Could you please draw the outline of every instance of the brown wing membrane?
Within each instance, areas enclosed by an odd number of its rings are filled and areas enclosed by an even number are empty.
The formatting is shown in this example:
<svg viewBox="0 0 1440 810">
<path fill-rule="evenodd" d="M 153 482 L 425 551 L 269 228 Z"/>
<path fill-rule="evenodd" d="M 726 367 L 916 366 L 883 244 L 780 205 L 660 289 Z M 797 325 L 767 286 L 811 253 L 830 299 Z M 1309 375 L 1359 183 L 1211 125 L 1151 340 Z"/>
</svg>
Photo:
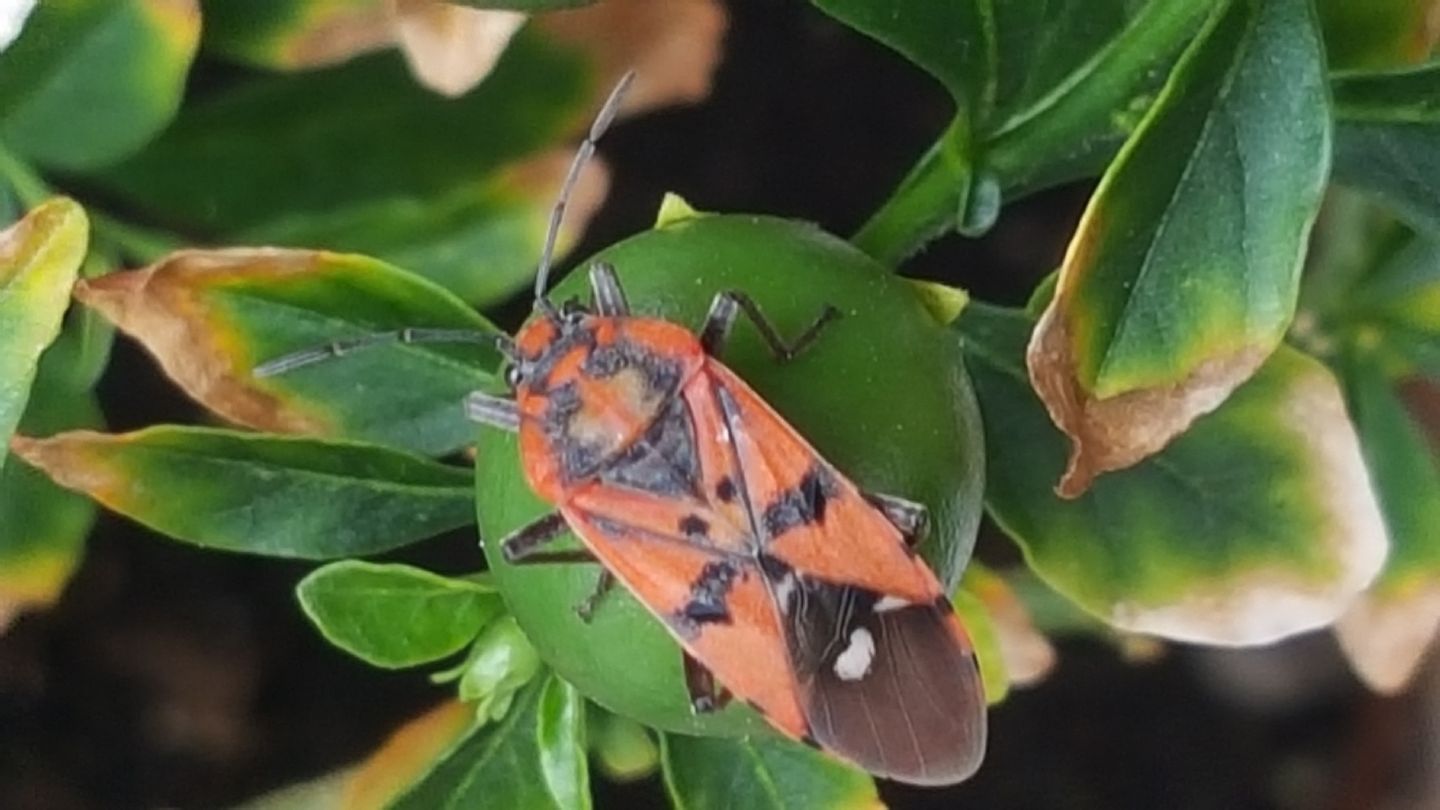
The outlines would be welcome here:
<svg viewBox="0 0 1440 810">
<path fill-rule="evenodd" d="M 797 669 L 804 708 L 815 742 L 879 776 L 920 785 L 952 784 L 970 777 L 979 766 L 986 746 L 985 702 L 977 666 L 969 644 L 944 598 L 925 604 L 906 603 L 851 587 L 801 579 L 792 601 L 796 621 L 789 622 L 791 655 Z"/>
</svg>

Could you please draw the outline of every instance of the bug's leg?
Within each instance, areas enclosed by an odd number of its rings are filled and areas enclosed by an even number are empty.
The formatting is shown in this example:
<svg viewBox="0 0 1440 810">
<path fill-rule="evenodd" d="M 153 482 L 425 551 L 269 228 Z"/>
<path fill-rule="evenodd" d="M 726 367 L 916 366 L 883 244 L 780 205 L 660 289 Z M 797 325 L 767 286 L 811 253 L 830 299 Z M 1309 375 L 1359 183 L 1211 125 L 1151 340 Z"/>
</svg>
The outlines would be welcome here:
<svg viewBox="0 0 1440 810">
<path fill-rule="evenodd" d="M 585 549 L 549 552 L 541 551 L 545 546 L 568 531 L 568 524 L 559 512 L 551 512 L 517 529 L 501 540 L 501 551 L 506 561 L 513 564 L 555 563 L 564 562 L 595 562 L 594 556 Z"/>
<path fill-rule="evenodd" d="M 787 362 L 793 359 L 816 339 L 824 327 L 840 315 L 840 310 L 827 304 L 816 320 L 791 342 L 787 344 L 754 302 L 748 295 L 737 291 L 726 291 L 718 294 L 713 301 L 700 333 L 700 343 L 708 354 L 717 355 L 728 339 L 736 318 L 743 313 L 753 322 L 778 362 Z"/>
<path fill-rule="evenodd" d="M 730 701 L 732 697 L 731 693 L 717 682 L 709 669 L 687 652 L 682 652 L 685 681 L 692 711 L 696 714 L 703 714 L 723 709 Z"/>
<path fill-rule="evenodd" d="M 585 599 L 575 606 L 576 613 L 581 620 L 588 624 L 591 620 L 600 602 L 613 587 L 616 581 L 610 570 L 602 567 L 598 576 L 593 590 Z"/>
<path fill-rule="evenodd" d="M 482 345 L 496 347 L 503 355 L 514 356 L 513 342 L 507 337 L 490 332 L 468 329 L 422 328 L 403 328 L 396 330 L 370 333 L 304 349 L 272 359 L 255 367 L 251 373 L 258 378 L 277 376 L 304 367 L 327 361 L 356 351 L 394 343 L 405 344 L 444 343 Z"/>
<path fill-rule="evenodd" d="M 468 395 L 465 402 L 466 415 L 470 420 L 511 432 L 519 431 L 519 413 L 516 403 L 512 400 L 476 391 Z"/>
<path fill-rule="evenodd" d="M 602 262 L 596 262 L 590 267 L 589 274 L 593 303 L 597 315 L 609 317 L 621 317 L 630 315 L 630 309 L 622 287 L 612 265 Z"/>
<path fill-rule="evenodd" d="M 863 496 L 867 502 L 878 509 L 903 535 L 907 546 L 914 548 L 924 538 L 929 526 L 929 515 L 927 507 L 922 504 L 895 496 L 865 492 Z"/>
</svg>

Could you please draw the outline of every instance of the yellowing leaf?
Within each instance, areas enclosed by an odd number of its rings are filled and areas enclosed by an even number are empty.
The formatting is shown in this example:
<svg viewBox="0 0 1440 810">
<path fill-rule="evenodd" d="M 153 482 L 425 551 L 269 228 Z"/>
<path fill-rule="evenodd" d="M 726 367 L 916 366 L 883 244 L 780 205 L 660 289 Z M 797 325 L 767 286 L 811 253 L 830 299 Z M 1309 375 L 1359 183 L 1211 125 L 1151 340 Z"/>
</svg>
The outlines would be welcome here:
<svg viewBox="0 0 1440 810">
<path fill-rule="evenodd" d="M 1415 423 L 1372 356 L 1352 357 L 1343 365 L 1349 402 L 1360 435 L 1373 482 L 1379 496 L 1391 542 L 1391 553 L 1381 577 L 1342 618 L 1336 629 L 1339 643 L 1356 672 L 1371 688 L 1383 693 L 1394 693 L 1408 685 L 1440 630 L 1440 468 L 1420 426 Z M 1424 382 L 1417 390 L 1433 396 L 1433 386 Z"/>
<path fill-rule="evenodd" d="M 1048 639 L 1035 626 L 1026 607 L 1003 577 L 982 565 L 972 563 L 963 575 L 961 587 L 977 598 L 984 607 L 994 628 L 1000 655 L 1010 685 L 1020 687 L 1032 685 L 1044 679 L 1056 662 L 1056 653 Z"/>
<path fill-rule="evenodd" d="M 1071 459 L 1058 487 L 1062 496 L 1077 497 L 1100 473 L 1125 468 L 1160 450 L 1253 374 L 1282 339 L 1295 307 L 1301 263 L 1329 170 L 1331 118 L 1322 49 L 1309 0 L 1235 0 L 1223 6 L 1177 65 L 1164 91 L 1104 177 L 1068 249 L 1052 302 L 1036 326 L 1027 362 L 1032 382 L 1055 422 L 1073 441 Z"/>
<path fill-rule="evenodd" d="M 721 57 L 721 41 L 728 24 L 726 12 L 718 0 L 608 0 L 588 7 L 538 16 L 533 23 L 554 41 L 571 46 L 591 58 L 599 77 L 595 85 L 597 106 L 612 84 L 626 71 L 633 69 L 637 76 L 621 110 L 631 114 L 673 104 L 698 102 L 709 94 L 712 75 Z"/>
<path fill-rule="evenodd" d="M 1282 345 L 1250 380 L 1161 452 L 1129 468 L 1102 477 L 1079 498 L 1058 498 L 1050 486 L 1065 463 L 1064 436 L 1054 429 L 1029 384 L 1022 362 L 1030 321 L 1023 313 L 971 302 L 958 321 L 984 419 L 987 455 L 986 508 L 1020 547 L 1031 570 L 1051 588 L 1118 629 L 1190 642 L 1237 646 L 1261 644 L 1333 623 L 1379 575 L 1389 543 L 1355 432 L 1334 377 L 1317 361 Z"/>
<path fill-rule="evenodd" d="M 235 423 L 263 430 L 357 438 L 438 454 L 467 445 L 472 435 L 459 406 L 468 391 L 493 386 L 498 354 L 488 346 L 399 345 L 374 349 L 270 378 L 256 379 L 252 370 L 267 360 L 339 339 L 407 327 L 443 327 L 493 333 L 494 327 L 443 289 L 377 261 L 360 256 L 313 251 L 239 248 L 226 250 L 177 252 L 142 270 L 116 273 L 77 285 L 75 296 L 144 344 L 176 383 L 203 405 Z"/>
<path fill-rule="evenodd" d="M 406 788 L 422 776 L 437 758 L 459 741 L 474 724 L 474 714 L 466 705 L 456 701 L 448 701 L 397 730 L 362 764 L 349 780 L 341 806 L 344 810 L 368 810 L 386 807 Z"/>
<path fill-rule="evenodd" d="M 88 241 L 88 221 L 82 208 L 70 199 L 56 198 L 37 207 L 16 224 L 0 232 L 0 465 L 5 464 L 5 445 L 24 411 L 42 352 L 59 334 L 63 317 Z"/>
</svg>

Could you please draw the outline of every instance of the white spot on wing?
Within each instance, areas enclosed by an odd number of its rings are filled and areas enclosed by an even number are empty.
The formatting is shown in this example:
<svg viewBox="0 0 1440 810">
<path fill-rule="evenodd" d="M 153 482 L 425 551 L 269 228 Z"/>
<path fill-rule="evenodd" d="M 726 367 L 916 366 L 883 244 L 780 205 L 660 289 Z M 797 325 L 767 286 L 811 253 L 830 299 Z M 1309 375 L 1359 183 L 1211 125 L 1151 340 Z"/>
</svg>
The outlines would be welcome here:
<svg viewBox="0 0 1440 810">
<path fill-rule="evenodd" d="M 791 601 L 797 585 L 795 574 L 788 574 L 778 581 L 775 588 L 775 597 L 779 605 L 782 612 L 789 613 Z"/>
<path fill-rule="evenodd" d="M 846 681 L 854 681 L 864 677 L 868 672 L 874 657 L 875 647 L 873 638 L 868 629 L 862 627 L 854 629 L 850 635 L 848 647 L 835 659 L 834 670 L 839 678 Z"/>
<path fill-rule="evenodd" d="M 877 613 L 882 614 L 902 609 L 911 606 L 912 602 L 893 596 L 885 596 L 875 603 L 874 610 Z"/>
</svg>

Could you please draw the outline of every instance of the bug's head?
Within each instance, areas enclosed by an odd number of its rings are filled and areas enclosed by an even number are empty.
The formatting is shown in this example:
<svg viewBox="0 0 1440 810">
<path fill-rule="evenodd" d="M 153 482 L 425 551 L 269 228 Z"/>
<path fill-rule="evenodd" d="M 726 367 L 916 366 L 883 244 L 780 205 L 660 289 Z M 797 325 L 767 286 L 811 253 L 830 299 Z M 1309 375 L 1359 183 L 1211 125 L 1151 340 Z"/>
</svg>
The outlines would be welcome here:
<svg viewBox="0 0 1440 810">
<path fill-rule="evenodd" d="M 534 377 L 538 370 L 554 366 L 563 355 L 585 342 L 584 337 L 590 330 L 587 323 L 592 314 L 589 308 L 573 297 L 555 306 L 545 299 L 546 308 L 537 304 L 537 312 L 544 316 L 531 318 L 518 332 L 512 345 L 504 349 L 508 359 L 502 371 L 507 384 L 513 390 Z"/>
</svg>

